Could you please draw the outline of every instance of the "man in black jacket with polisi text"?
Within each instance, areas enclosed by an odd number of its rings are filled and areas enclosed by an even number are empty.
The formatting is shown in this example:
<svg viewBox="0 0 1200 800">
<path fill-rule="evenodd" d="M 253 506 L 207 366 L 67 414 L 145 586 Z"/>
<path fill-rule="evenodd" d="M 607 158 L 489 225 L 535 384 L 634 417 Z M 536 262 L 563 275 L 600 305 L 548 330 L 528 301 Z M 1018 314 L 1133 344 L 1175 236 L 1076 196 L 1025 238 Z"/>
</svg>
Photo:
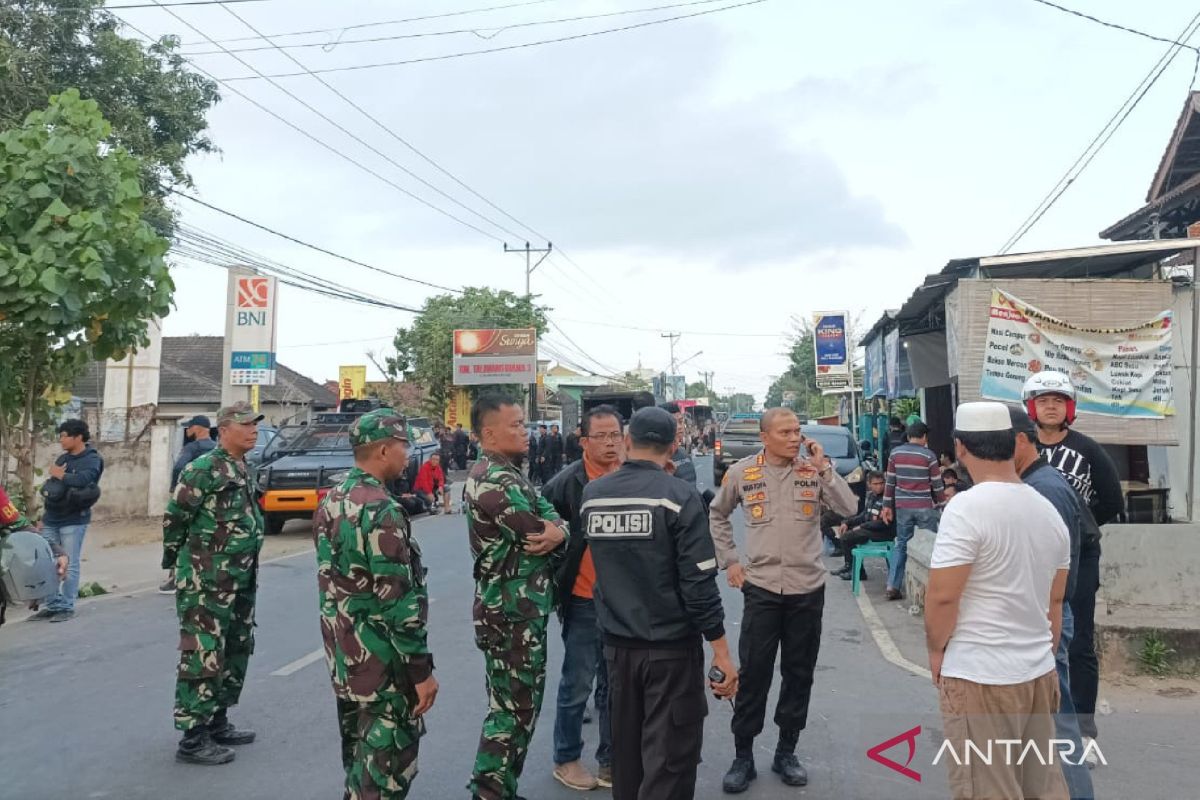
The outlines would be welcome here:
<svg viewBox="0 0 1200 800">
<path fill-rule="evenodd" d="M 1110 457 L 1095 440 L 1070 428 L 1077 415 L 1075 390 L 1066 374 L 1044 370 L 1030 377 L 1022 390 L 1028 416 L 1037 424 L 1037 449 L 1067 480 L 1083 500 L 1088 512 L 1084 515 L 1078 574 L 1074 591 L 1068 596 L 1074 623 L 1074 635 L 1071 641 L 1069 670 L 1072 696 L 1086 747 L 1098 734 L 1094 713 L 1098 695 L 1099 673 L 1094 631 L 1095 601 L 1099 586 L 1101 546 L 1100 527 L 1118 518 L 1125 506 L 1118 472 Z"/>
<path fill-rule="evenodd" d="M 613 745 L 613 800 L 690 800 L 694 795 L 707 706 L 702 638 L 711 644 L 714 666 L 724 677 L 708 684 L 719 697 L 733 697 L 738 681 L 725 636 L 723 608 L 716 583 L 717 561 L 702 500 L 695 487 L 666 473 L 676 445 L 676 421 L 662 408 L 644 408 L 632 416 L 625 439 L 627 460 L 619 470 L 589 483 L 583 491 L 582 524 L 596 568 L 595 600 L 609 677 L 612 730 L 620 732 Z"/>
</svg>

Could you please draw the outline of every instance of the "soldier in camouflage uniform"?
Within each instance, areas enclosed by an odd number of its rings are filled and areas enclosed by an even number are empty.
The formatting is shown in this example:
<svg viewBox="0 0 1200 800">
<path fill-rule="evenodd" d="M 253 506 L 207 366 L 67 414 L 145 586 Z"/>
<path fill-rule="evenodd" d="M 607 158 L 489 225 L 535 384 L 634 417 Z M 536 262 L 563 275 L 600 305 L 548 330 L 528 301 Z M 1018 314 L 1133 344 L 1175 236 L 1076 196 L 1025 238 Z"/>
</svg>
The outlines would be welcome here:
<svg viewBox="0 0 1200 800">
<path fill-rule="evenodd" d="M 554 568 L 565 549 L 566 529 L 555 510 L 522 475 L 519 463 L 529 448 L 522 409 L 514 399 L 501 395 L 483 395 L 472 409 L 472 426 L 481 439 L 483 454 L 467 478 L 468 523 L 476 586 L 473 614 L 477 647 L 483 652 L 489 709 L 485 718 L 470 789 L 479 800 L 515 800 L 518 782 L 542 702 L 545 682 L 547 621 L 555 603 Z"/>
<path fill-rule="evenodd" d="M 255 445 L 259 416 L 247 403 L 239 403 L 218 412 L 219 446 L 191 462 L 182 473 L 164 517 L 164 549 L 162 568 L 175 568 L 177 613 L 180 621 L 180 652 L 174 711 L 175 727 L 185 733 L 176 754 L 177 760 L 205 765 L 229 763 L 235 754 L 226 746 L 252 743 L 255 733 L 237 729 L 227 720 L 227 709 L 238 703 L 253 646 L 254 609 L 259 553 L 263 543 L 264 524 L 244 456 Z"/>
<path fill-rule="evenodd" d="M 314 517 L 320 603 L 320 625 L 337 704 L 345 772 L 345 800 L 404 799 L 417 772 L 418 739 L 425 731 L 422 717 L 432 706 L 438 689 L 427 641 L 428 599 L 420 553 L 406 514 L 384 486 L 403 473 L 407 460 L 408 435 L 404 419 L 390 409 L 380 409 L 362 416 L 351 429 L 350 441 L 355 450 L 356 467 L 324 499 Z"/>
</svg>

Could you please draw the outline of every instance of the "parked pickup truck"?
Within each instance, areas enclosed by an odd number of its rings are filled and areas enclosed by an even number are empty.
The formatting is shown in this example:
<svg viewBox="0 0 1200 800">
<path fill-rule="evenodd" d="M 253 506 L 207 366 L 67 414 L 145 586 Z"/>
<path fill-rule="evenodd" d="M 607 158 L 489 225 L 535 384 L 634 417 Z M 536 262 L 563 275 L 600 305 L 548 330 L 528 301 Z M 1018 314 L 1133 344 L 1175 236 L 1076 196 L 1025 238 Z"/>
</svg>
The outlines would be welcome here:
<svg viewBox="0 0 1200 800">
<path fill-rule="evenodd" d="M 804 436 L 819 442 L 839 473 L 849 484 L 861 500 L 865 495 L 865 485 L 866 471 L 858 445 L 847 429 L 839 426 L 807 425 L 801 427 Z M 720 485 L 729 467 L 738 461 L 759 452 L 762 448 L 759 432 L 759 417 L 734 417 L 727 422 L 721 432 L 714 451 L 714 485 Z"/>
<path fill-rule="evenodd" d="M 353 451 L 349 442 L 349 430 L 361 413 L 331 412 L 317 415 L 312 423 L 282 426 L 266 448 L 257 478 L 259 501 L 264 513 L 268 534 L 279 534 L 289 519 L 310 519 L 321 499 L 354 465 Z M 418 420 L 412 419 L 409 425 L 410 447 L 407 474 L 411 485 L 421 464 L 439 448 L 429 428 L 412 424 Z"/>
</svg>

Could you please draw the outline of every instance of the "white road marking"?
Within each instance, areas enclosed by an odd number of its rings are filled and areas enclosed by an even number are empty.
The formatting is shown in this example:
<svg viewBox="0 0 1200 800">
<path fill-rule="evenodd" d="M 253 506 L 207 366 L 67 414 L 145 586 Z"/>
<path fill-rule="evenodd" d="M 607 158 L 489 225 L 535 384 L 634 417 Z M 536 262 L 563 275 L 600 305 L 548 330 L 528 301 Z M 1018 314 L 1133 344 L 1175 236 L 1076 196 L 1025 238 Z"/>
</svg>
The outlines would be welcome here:
<svg viewBox="0 0 1200 800">
<path fill-rule="evenodd" d="M 270 673 L 273 677 L 287 677 L 312 664 L 324 658 L 324 648 L 314 651 Z"/>
<path fill-rule="evenodd" d="M 872 604 L 864 589 L 856 598 L 858 606 L 873 637 L 884 658 L 891 663 L 915 675 L 932 680 L 932 675 L 929 670 L 910 661 L 903 656 Z"/>
</svg>

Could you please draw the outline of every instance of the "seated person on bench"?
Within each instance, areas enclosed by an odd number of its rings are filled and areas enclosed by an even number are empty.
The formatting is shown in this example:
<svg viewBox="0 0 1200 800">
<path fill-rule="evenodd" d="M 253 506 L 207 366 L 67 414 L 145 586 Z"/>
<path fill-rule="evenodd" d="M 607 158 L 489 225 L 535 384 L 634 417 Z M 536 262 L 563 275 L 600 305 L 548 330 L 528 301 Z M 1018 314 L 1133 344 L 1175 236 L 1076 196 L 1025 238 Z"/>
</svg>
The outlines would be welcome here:
<svg viewBox="0 0 1200 800">
<path fill-rule="evenodd" d="M 429 504 L 418 494 L 414 492 L 407 473 L 397 478 L 391 485 L 391 491 L 397 501 L 409 516 L 414 516 L 428 512 L 430 508 Z"/>
<path fill-rule="evenodd" d="M 894 541 L 896 534 L 895 525 L 886 523 L 881 518 L 881 513 L 884 503 L 885 475 L 881 472 L 875 471 L 868 474 L 868 493 L 865 500 L 864 511 L 859 515 L 849 518 L 836 529 L 841 545 L 845 561 L 844 567 L 833 574 L 845 580 L 852 580 L 853 552 L 854 547 L 870 542 Z M 861 570 L 860 580 L 867 580 L 865 568 Z"/>
</svg>

